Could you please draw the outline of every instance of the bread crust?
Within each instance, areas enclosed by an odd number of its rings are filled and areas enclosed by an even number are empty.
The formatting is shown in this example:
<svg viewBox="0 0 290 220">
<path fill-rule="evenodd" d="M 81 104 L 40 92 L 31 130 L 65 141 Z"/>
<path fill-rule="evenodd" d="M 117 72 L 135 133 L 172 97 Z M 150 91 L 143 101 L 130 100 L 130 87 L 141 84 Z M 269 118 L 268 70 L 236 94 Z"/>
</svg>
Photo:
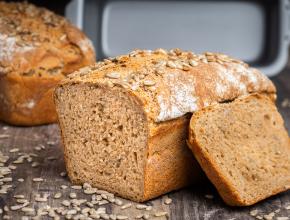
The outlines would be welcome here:
<svg viewBox="0 0 290 220">
<path fill-rule="evenodd" d="M 95 56 L 93 46 L 83 33 L 63 18 L 43 8 L 39 8 L 27 3 L 12 3 L 0 2 L 0 46 L 1 50 L 0 61 L 0 120 L 16 125 L 36 125 L 56 122 L 56 115 L 55 108 L 52 97 L 53 89 L 65 76 L 81 67 L 95 63 Z"/>
</svg>

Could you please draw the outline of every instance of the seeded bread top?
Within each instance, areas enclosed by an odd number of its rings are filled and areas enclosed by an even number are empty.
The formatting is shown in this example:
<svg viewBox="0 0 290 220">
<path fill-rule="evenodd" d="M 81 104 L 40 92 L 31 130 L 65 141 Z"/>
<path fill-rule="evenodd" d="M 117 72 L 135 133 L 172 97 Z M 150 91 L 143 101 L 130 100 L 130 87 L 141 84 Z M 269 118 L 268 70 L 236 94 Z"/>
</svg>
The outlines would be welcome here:
<svg viewBox="0 0 290 220">
<path fill-rule="evenodd" d="M 240 96 L 255 92 L 262 93 L 275 94 L 276 90 L 272 82 L 265 76 L 256 69 L 250 67 L 241 61 L 234 59 L 222 54 L 210 53 L 208 52 L 200 55 L 175 49 L 168 52 L 162 49 L 158 49 L 154 51 L 136 50 L 127 55 L 120 56 L 115 58 L 107 59 L 92 66 L 84 68 L 70 75 L 62 84 L 79 83 L 89 83 L 107 86 L 113 88 L 118 86 L 123 88 L 140 99 L 149 118 L 155 122 L 167 121 L 184 115 L 189 112 L 193 112 L 210 105 L 217 103 L 235 99 Z"/>
<path fill-rule="evenodd" d="M 66 74 L 76 69 L 65 65 L 69 63 L 73 66 L 83 62 L 82 66 L 92 64 L 95 59 L 94 50 L 91 43 L 82 32 L 73 26 L 66 20 L 62 17 L 57 15 L 50 11 L 27 3 L 12 3 L 0 2 L 0 75 L 5 75 L 9 73 L 16 73 L 26 76 L 47 74 L 49 75 Z"/>
</svg>

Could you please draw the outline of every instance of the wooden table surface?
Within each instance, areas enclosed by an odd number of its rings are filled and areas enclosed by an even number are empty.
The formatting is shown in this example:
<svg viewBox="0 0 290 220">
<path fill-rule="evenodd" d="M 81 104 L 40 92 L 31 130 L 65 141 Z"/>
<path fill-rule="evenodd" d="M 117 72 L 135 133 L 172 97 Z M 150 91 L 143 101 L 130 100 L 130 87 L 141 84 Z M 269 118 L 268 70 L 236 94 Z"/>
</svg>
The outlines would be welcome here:
<svg viewBox="0 0 290 220">
<path fill-rule="evenodd" d="M 90 196 L 83 194 L 81 190 L 62 189 L 61 185 L 71 186 L 67 177 L 63 177 L 59 174 L 65 171 L 63 159 L 63 154 L 60 145 L 60 139 L 59 130 L 57 125 L 52 125 L 32 127 L 15 127 L 0 123 L 0 151 L 11 158 L 2 166 L 15 165 L 16 169 L 12 170 L 12 173 L 4 177 L 13 177 L 13 182 L 5 182 L 13 187 L 8 190 L 6 194 L 0 194 L 0 207 L 3 209 L 5 205 L 9 207 L 17 204 L 13 195 L 22 194 L 31 202 L 28 206 L 37 209 L 48 205 L 51 207 L 60 207 L 63 200 L 68 198 L 70 192 L 77 192 L 78 198 L 85 198 L 89 200 Z M 153 205 L 153 210 L 149 211 L 139 210 L 135 208 L 135 204 L 130 208 L 123 210 L 118 205 L 108 204 L 101 206 L 106 208 L 107 213 L 113 213 L 125 215 L 134 220 L 139 213 L 149 213 L 152 215 L 157 212 L 162 211 L 167 211 L 170 219 L 189 219 L 206 220 L 213 219 L 217 220 L 251 219 L 257 219 L 249 214 L 252 210 L 258 210 L 258 215 L 264 219 L 271 219 L 271 213 L 275 213 L 274 219 L 280 219 L 277 217 L 290 217 L 290 191 L 277 195 L 251 207 L 243 208 L 233 208 L 225 205 L 212 185 L 207 181 L 203 185 L 195 186 L 169 193 L 168 196 L 173 199 L 170 205 L 164 204 L 165 196 L 153 200 L 146 203 L 148 205 Z M 273 80 L 278 90 L 278 96 L 277 105 L 285 121 L 286 127 L 290 130 L 290 107 L 282 107 L 283 100 L 290 99 L 290 67 L 287 67 L 281 74 L 273 78 Z M 34 162 L 38 162 L 40 166 L 32 167 L 32 164 L 37 165 L 36 163 L 24 161 L 23 163 L 17 164 L 12 163 L 19 157 L 19 153 L 33 153 L 37 155 L 31 156 Z M 5 219 L 4 215 L 8 215 L 13 220 L 21 219 L 24 214 L 20 209 L 16 211 L 4 211 L 4 214 L 0 215 L 0 219 Z M 36 202 L 35 199 L 36 194 L 49 194 L 48 202 Z M 56 192 L 61 192 L 64 196 L 60 199 L 54 199 L 53 197 Z M 44 182 L 34 182 L 33 178 L 43 177 Z M 149 219 L 164 219 L 167 217 L 151 217 Z M 14 148 L 18 148 L 20 152 L 9 152 Z M 19 182 L 18 178 L 23 178 L 25 182 Z M 122 200 L 124 204 L 131 202 L 126 200 Z M 40 219 L 52 219 L 46 216 Z M 3 185 L 0 191 L 3 192 Z"/>
</svg>

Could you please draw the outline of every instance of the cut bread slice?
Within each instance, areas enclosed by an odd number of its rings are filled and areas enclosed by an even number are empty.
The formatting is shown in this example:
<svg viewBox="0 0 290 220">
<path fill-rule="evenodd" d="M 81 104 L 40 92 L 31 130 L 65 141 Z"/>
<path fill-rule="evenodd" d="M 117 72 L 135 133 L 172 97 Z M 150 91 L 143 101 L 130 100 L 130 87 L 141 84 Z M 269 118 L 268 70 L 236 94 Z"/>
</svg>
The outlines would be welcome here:
<svg viewBox="0 0 290 220">
<path fill-rule="evenodd" d="M 215 186 L 223 199 L 227 204 L 235 206 L 244 206 L 251 205 L 270 196 L 286 190 L 290 188 L 290 141 L 282 119 L 273 101 L 268 96 L 255 94 L 238 99 L 232 102 L 215 105 L 193 114 L 190 123 L 188 144 L 205 173 Z"/>
</svg>

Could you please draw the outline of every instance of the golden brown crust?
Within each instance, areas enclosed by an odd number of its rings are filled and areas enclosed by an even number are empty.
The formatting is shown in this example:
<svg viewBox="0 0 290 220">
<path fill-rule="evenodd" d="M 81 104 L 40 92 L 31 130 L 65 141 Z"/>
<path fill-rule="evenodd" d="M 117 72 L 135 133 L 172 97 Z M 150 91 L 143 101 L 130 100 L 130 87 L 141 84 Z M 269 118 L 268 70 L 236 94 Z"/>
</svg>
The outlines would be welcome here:
<svg viewBox="0 0 290 220">
<path fill-rule="evenodd" d="M 174 119 L 216 103 L 231 100 L 243 95 L 256 92 L 275 93 L 276 89 L 271 81 L 256 69 L 251 68 L 242 62 L 221 54 L 207 53 L 199 55 L 177 49 L 167 52 L 161 49 L 153 51 L 134 51 L 128 55 L 118 57 L 98 63 L 90 67 L 87 67 L 70 75 L 69 79 L 63 81 L 63 84 L 71 82 L 89 82 L 102 84 L 106 84 L 110 86 L 120 86 L 132 91 L 135 95 L 140 97 L 150 120 L 154 123 L 161 122 Z"/>
<path fill-rule="evenodd" d="M 34 125 L 55 122 L 56 118 L 52 97 L 52 89 L 64 76 L 81 67 L 94 63 L 95 57 L 93 46 L 83 33 L 63 18 L 43 8 L 39 8 L 27 3 L 10 3 L 0 2 L 0 46 L 1 50 L 0 61 L 0 81 L 1 85 L 0 92 L 0 100 L 1 104 L 0 113 L 0 119 L 9 123 L 19 125 Z"/>
</svg>

